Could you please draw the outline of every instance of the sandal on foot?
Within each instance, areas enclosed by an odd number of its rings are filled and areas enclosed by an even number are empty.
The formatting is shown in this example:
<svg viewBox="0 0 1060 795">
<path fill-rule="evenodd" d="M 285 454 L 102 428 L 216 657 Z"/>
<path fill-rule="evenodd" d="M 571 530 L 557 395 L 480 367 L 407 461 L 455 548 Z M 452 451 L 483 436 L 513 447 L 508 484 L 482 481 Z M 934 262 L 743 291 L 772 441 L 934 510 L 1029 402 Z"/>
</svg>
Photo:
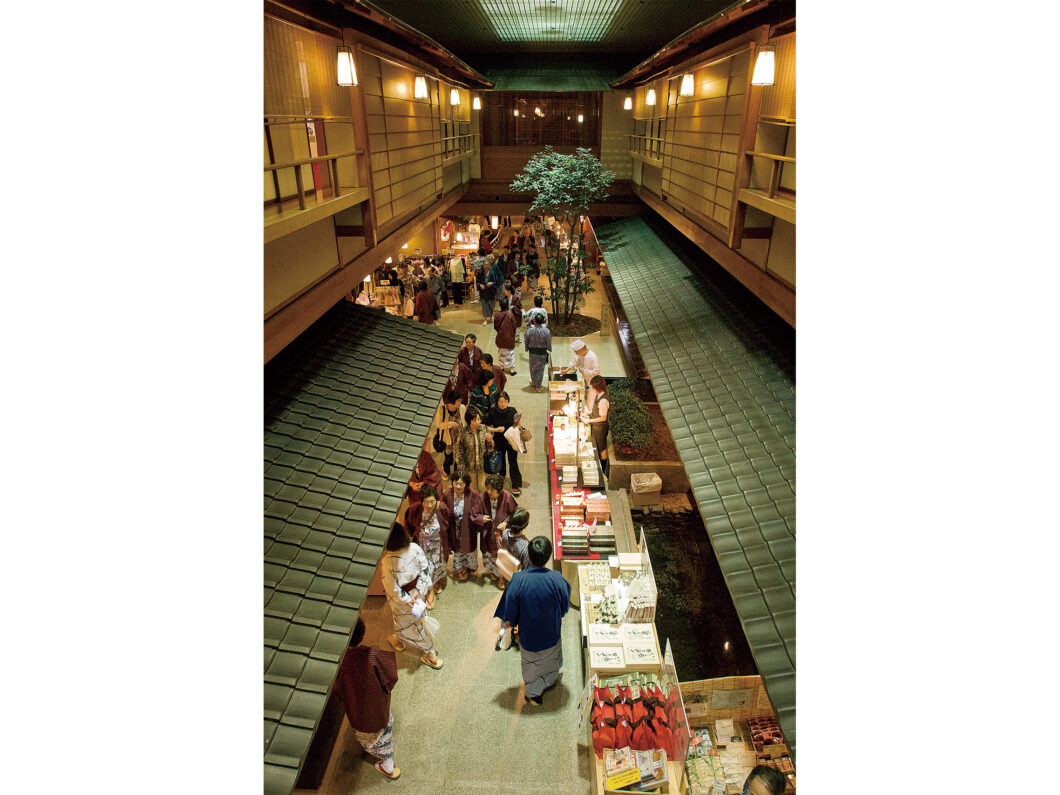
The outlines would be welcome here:
<svg viewBox="0 0 1060 795">
<path fill-rule="evenodd" d="M 374 765 L 377 770 L 387 778 L 391 780 L 397 780 L 400 776 L 400 769 L 396 765 L 393 769 L 393 772 L 389 774 L 385 772 L 381 766 L 381 763 L 377 763 Z"/>
<path fill-rule="evenodd" d="M 406 645 L 397 639 L 396 635 L 388 635 L 388 641 L 393 648 L 397 651 L 403 651 L 406 647 Z"/>
<path fill-rule="evenodd" d="M 515 496 L 520 496 L 522 491 L 521 488 L 517 488 L 513 487 L 511 490 L 512 495 Z"/>
<path fill-rule="evenodd" d="M 434 656 L 433 662 L 426 654 L 420 657 L 421 662 L 431 668 L 437 670 L 443 668 L 443 660 Z"/>
<path fill-rule="evenodd" d="M 426 597 L 425 602 L 428 609 L 433 609 L 436 603 L 436 598 L 434 590 L 429 590 Z"/>
</svg>

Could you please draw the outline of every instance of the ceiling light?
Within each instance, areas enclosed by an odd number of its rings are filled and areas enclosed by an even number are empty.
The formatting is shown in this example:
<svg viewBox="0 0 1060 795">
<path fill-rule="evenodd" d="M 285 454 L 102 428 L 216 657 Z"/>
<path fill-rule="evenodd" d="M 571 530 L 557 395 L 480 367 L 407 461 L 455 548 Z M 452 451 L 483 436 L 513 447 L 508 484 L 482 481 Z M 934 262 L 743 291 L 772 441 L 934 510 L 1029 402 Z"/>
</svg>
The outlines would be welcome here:
<svg viewBox="0 0 1060 795">
<path fill-rule="evenodd" d="M 544 7 L 541 13 L 527 13 L 509 0 L 479 0 L 478 4 L 485 13 L 498 37 L 505 42 L 556 41 L 588 42 L 601 40 L 611 24 L 619 8 L 623 5 L 623 0 L 567 0 L 562 4 L 553 4 Z"/>
<path fill-rule="evenodd" d="M 415 76 L 414 94 L 414 98 L 419 99 L 426 99 L 428 96 L 426 81 L 426 77 L 422 75 Z"/>
<path fill-rule="evenodd" d="M 357 86 L 358 84 L 355 66 L 351 49 L 345 45 L 338 45 L 337 50 L 337 85 L 345 87 Z"/>
<path fill-rule="evenodd" d="M 690 73 L 683 74 L 679 95 L 683 97 L 693 97 L 695 92 L 694 76 Z"/>
<path fill-rule="evenodd" d="M 649 88 L 646 99 L 646 106 L 655 106 L 656 102 L 656 96 L 654 88 Z"/>
<path fill-rule="evenodd" d="M 392 264 L 393 260 L 392 261 L 392 257 L 388 257 L 385 261 L 385 264 Z"/>
<path fill-rule="evenodd" d="M 632 96 L 626 96 L 624 103 L 624 110 L 631 110 L 633 106 L 632 103 Z"/>
<path fill-rule="evenodd" d="M 365 283 L 370 283 L 371 281 L 371 275 L 366 275 L 363 281 Z"/>
<path fill-rule="evenodd" d="M 774 83 L 775 47 L 771 45 L 760 47 L 758 53 L 756 60 L 753 74 L 751 84 L 761 86 L 772 86 Z"/>
<path fill-rule="evenodd" d="M 452 87 L 450 95 L 450 105 L 460 105 L 460 98 L 458 89 Z"/>
<path fill-rule="evenodd" d="M 409 244 L 407 242 L 400 247 L 403 249 L 407 249 Z"/>
<path fill-rule="evenodd" d="M 476 96 L 473 98 L 472 109 L 475 110 L 481 110 L 481 102 L 480 97 Z"/>
</svg>

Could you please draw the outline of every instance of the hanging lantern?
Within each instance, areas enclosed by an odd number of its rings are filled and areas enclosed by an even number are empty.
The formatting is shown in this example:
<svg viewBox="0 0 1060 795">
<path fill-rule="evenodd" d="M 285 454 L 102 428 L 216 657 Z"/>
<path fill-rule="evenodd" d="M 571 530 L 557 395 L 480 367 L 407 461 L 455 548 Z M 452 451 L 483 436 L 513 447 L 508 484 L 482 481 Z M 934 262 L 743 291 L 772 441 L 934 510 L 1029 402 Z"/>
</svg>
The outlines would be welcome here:
<svg viewBox="0 0 1060 795">
<path fill-rule="evenodd" d="M 457 88 L 452 88 L 450 94 L 450 104 L 455 106 L 460 104 L 460 99 L 459 92 Z"/>
<path fill-rule="evenodd" d="M 491 228 L 496 231 L 499 227 L 499 217 L 495 215 L 491 217 Z"/>
<path fill-rule="evenodd" d="M 579 123 L 583 123 L 584 119 L 584 115 L 582 114 L 578 114 L 577 117 L 577 122 Z"/>
<path fill-rule="evenodd" d="M 694 96 L 695 92 L 694 76 L 690 73 L 687 73 L 683 75 L 680 88 L 679 95 L 683 97 L 690 97 Z"/>
<path fill-rule="evenodd" d="M 345 45 L 338 45 L 337 50 L 337 86 L 350 87 L 358 85 L 357 77 L 351 48 Z"/>
<path fill-rule="evenodd" d="M 513 114 L 516 118 L 517 117 L 520 115 L 518 109 L 514 109 Z"/>
<path fill-rule="evenodd" d="M 649 88 L 645 102 L 646 106 L 655 106 L 656 102 L 656 94 L 654 88 Z"/>
<path fill-rule="evenodd" d="M 480 97 L 476 96 L 473 98 L 472 109 L 475 110 L 481 110 L 481 102 Z"/>
<path fill-rule="evenodd" d="M 633 107 L 632 100 L 632 96 L 626 96 L 624 103 L 624 110 L 631 110 Z"/>
<path fill-rule="evenodd" d="M 422 75 L 415 76 L 414 95 L 415 99 L 426 99 L 428 96 L 426 77 Z"/>
<path fill-rule="evenodd" d="M 771 45 L 760 47 L 758 53 L 756 60 L 753 74 L 751 84 L 759 86 L 772 86 L 774 83 L 775 59 L 775 47 Z"/>
</svg>

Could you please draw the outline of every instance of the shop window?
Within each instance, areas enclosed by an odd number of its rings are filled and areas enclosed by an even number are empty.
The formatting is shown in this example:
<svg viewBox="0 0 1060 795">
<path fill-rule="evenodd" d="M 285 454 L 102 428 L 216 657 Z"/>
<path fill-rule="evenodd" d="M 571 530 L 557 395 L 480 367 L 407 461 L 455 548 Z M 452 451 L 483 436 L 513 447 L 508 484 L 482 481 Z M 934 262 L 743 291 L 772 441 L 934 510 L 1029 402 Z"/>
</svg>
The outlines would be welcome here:
<svg viewBox="0 0 1060 795">
<path fill-rule="evenodd" d="M 483 102 L 482 119 L 482 145 L 487 146 L 518 146 L 599 147 L 601 135 L 602 95 L 597 92 L 559 92 L 555 93 L 487 92 Z"/>
</svg>

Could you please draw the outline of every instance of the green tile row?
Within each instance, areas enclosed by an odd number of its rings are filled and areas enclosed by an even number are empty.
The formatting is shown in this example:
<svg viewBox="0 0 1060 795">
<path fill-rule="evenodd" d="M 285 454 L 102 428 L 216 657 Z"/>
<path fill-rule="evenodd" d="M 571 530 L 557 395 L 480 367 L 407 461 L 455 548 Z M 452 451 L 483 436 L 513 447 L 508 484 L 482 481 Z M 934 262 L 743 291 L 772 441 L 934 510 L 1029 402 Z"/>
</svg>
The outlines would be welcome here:
<svg viewBox="0 0 1060 795">
<path fill-rule="evenodd" d="M 687 473 L 726 582 L 752 651 L 790 743 L 794 746 L 795 550 L 794 529 L 795 409 L 794 384 L 786 374 L 792 365 L 759 326 L 760 317 L 707 278 L 692 271 L 641 218 L 627 218 L 596 229 L 619 297 Z"/>
</svg>

